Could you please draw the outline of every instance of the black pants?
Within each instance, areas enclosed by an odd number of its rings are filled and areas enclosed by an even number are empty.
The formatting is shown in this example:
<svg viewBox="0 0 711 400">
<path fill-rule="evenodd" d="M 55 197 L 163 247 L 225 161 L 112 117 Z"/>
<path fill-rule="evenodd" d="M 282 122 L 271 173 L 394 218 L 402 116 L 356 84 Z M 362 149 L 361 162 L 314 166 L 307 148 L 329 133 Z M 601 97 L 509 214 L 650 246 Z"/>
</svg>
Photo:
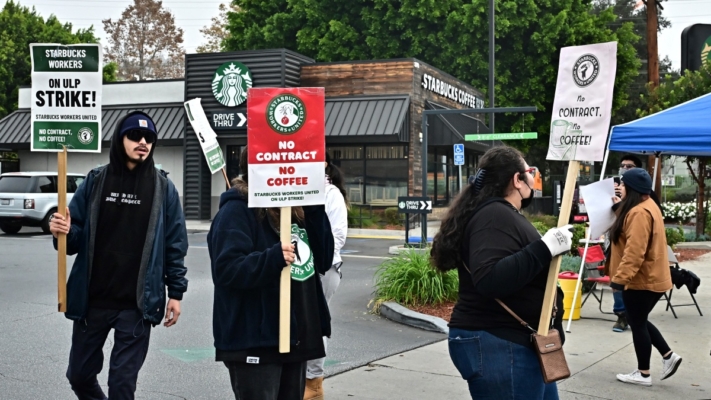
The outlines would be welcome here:
<svg viewBox="0 0 711 400">
<path fill-rule="evenodd" d="M 652 347 L 653 345 L 663 356 L 671 350 L 659 331 L 648 319 L 650 313 L 662 296 L 664 294 L 642 290 L 625 290 L 623 293 L 623 298 L 626 309 L 627 319 L 632 332 L 634 346 L 639 370 L 649 370 Z"/>
<path fill-rule="evenodd" d="M 81 400 L 107 400 L 106 396 L 99 385 L 97 378 L 103 367 L 104 355 L 102 350 L 110 330 L 114 329 L 114 345 L 111 353 L 108 383 L 110 400 L 130 400 L 134 399 L 138 374 L 147 354 L 151 327 L 150 323 L 144 320 L 139 310 L 113 310 L 92 308 L 88 311 L 86 321 L 74 321 L 69 364 L 66 375 L 77 398 Z"/>
<path fill-rule="evenodd" d="M 305 380 L 306 362 L 279 364 L 249 364 L 241 362 L 223 362 L 229 371 L 231 384 L 236 400 L 303 400 L 305 388 Z"/>
</svg>

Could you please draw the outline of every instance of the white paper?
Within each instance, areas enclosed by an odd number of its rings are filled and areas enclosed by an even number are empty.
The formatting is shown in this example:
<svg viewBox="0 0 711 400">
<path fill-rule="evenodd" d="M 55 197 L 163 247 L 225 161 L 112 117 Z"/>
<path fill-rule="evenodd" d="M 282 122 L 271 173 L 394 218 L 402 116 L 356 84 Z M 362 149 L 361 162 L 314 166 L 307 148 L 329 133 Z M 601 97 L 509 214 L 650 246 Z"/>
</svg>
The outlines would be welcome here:
<svg viewBox="0 0 711 400">
<path fill-rule="evenodd" d="M 580 46 L 566 47 L 561 50 L 550 132 L 550 139 L 547 160 L 555 160 L 602 161 L 608 134 L 616 70 L 616 60 L 617 42 L 609 42 Z"/>
<path fill-rule="evenodd" d="M 208 120 L 202 107 L 200 98 L 195 98 L 184 103 L 185 108 L 188 116 L 189 121 L 199 141 L 205 155 L 208 166 L 213 174 L 222 169 L 225 165 L 225 161 L 216 134 L 210 125 Z"/>
<path fill-rule="evenodd" d="M 588 216 L 590 223 L 590 237 L 595 239 L 606 233 L 610 229 L 616 218 L 612 210 L 613 202 L 612 198 L 615 196 L 614 187 L 614 179 L 610 178 L 604 180 L 580 187 L 580 191 L 586 207 Z"/>
</svg>

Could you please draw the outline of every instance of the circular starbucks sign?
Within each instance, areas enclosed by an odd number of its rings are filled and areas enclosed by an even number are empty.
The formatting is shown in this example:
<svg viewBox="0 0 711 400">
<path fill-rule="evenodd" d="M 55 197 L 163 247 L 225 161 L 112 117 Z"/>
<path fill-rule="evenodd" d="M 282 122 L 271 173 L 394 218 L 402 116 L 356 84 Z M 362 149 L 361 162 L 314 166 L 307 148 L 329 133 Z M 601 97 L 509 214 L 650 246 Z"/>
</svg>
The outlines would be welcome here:
<svg viewBox="0 0 711 400">
<path fill-rule="evenodd" d="M 711 63 L 711 37 L 710 35 L 705 42 L 701 51 L 701 62 L 702 66 L 706 66 L 707 64 Z"/>
<path fill-rule="evenodd" d="M 594 82 L 599 73 L 599 61 L 593 54 L 587 54 L 580 57 L 575 63 L 573 69 L 573 78 L 577 86 L 581 87 L 585 87 Z"/>
<path fill-rule="evenodd" d="M 88 127 L 84 127 L 78 130 L 77 137 L 80 143 L 87 145 L 91 143 L 93 141 L 94 135 L 93 131 L 89 128 Z"/>
<path fill-rule="evenodd" d="M 267 107 L 266 114 L 268 123 L 271 128 L 278 133 L 285 135 L 293 134 L 301 128 L 305 122 L 306 112 L 305 106 L 302 100 L 295 96 L 290 94 L 283 94 L 276 97 L 270 101 Z"/>
<path fill-rule="evenodd" d="M 295 260 L 291 265 L 291 279 L 298 281 L 304 281 L 311 277 L 315 274 L 315 269 L 313 255 L 311 251 L 307 233 L 305 229 L 299 228 L 297 224 L 292 224 L 291 229 L 291 244 L 294 245 Z"/>
<path fill-rule="evenodd" d="M 212 83 L 212 92 L 218 102 L 223 105 L 229 107 L 235 107 L 241 104 L 246 100 L 248 89 L 252 87 L 252 78 L 249 69 L 240 62 L 233 61 L 222 64 L 215 72 Z"/>
</svg>

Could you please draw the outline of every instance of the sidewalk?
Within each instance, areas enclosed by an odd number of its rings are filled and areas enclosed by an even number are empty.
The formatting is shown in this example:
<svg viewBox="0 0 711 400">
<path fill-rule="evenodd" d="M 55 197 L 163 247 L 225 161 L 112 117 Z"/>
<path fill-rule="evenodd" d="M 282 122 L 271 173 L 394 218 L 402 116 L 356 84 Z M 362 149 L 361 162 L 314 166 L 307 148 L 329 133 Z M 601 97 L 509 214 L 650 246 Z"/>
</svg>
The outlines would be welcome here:
<svg viewBox="0 0 711 400">
<path fill-rule="evenodd" d="M 679 318 L 675 319 L 670 311 L 664 311 L 666 303 L 663 299 L 650 315 L 650 319 L 660 330 L 669 344 L 684 359 L 678 372 L 668 380 L 660 381 L 661 357 L 653 350 L 651 366 L 653 386 L 649 388 L 620 383 L 614 377 L 618 373 L 628 373 L 637 368 L 630 330 L 615 334 L 611 329 L 615 316 L 600 314 L 595 301 L 592 297 L 582 310 L 583 319 L 573 322 L 570 333 L 566 334 L 565 352 L 572 375 L 569 379 L 558 383 L 560 399 L 711 399 L 711 323 L 708 316 L 700 317 L 695 307 L 683 307 L 675 309 Z M 326 396 L 332 399 L 439 399 L 463 400 L 470 399 L 466 383 L 459 375 L 449 357 L 446 338 L 443 334 L 443 341 L 374 362 L 366 366 L 326 379 L 324 383 Z M 711 253 L 694 260 L 682 263 L 681 267 L 693 271 L 703 280 L 696 297 L 703 313 L 711 314 L 711 289 L 707 289 L 711 280 Z M 685 286 L 674 290 L 672 305 L 692 301 Z M 605 295 L 603 309 L 612 309 L 612 298 L 609 291 Z"/>
</svg>

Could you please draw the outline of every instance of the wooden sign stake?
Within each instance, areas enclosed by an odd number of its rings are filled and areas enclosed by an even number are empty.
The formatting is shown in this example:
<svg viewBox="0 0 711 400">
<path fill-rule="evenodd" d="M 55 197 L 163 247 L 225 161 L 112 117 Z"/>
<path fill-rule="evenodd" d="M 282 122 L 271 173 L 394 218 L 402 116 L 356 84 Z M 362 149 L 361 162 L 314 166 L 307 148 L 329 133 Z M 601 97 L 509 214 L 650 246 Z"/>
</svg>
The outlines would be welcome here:
<svg viewBox="0 0 711 400">
<path fill-rule="evenodd" d="M 543 336 L 549 335 L 548 334 L 551 323 L 551 319 L 553 304 L 557 287 L 557 280 L 562 259 L 561 255 L 552 258 L 547 279 L 546 287 L 537 334 Z M 569 161 L 568 169 L 558 222 L 558 227 L 562 227 L 569 223 L 569 219 L 571 211 L 575 184 L 579 170 L 579 161 Z M 563 312 L 562 309 L 557 312 Z"/>
<path fill-rule="evenodd" d="M 281 272 L 280 283 L 280 296 L 279 319 L 279 353 L 290 353 L 290 320 L 291 274 L 291 270 L 290 266 L 286 266 Z M 280 240 L 282 244 L 291 243 L 291 207 L 281 207 L 280 216 Z"/>
<path fill-rule="evenodd" d="M 66 312 L 66 284 L 67 280 L 66 273 L 66 265 L 67 239 L 65 234 L 59 233 L 57 238 L 58 242 L 58 312 Z M 58 153 L 57 183 L 58 201 L 58 212 L 66 218 L 67 196 L 67 148 L 63 145 L 63 150 Z"/>
<path fill-rule="evenodd" d="M 230 188 L 231 188 L 231 186 L 230 182 L 226 173 L 226 167 L 223 166 L 223 168 L 221 170 L 224 178 L 226 182 L 227 187 Z"/>
</svg>

